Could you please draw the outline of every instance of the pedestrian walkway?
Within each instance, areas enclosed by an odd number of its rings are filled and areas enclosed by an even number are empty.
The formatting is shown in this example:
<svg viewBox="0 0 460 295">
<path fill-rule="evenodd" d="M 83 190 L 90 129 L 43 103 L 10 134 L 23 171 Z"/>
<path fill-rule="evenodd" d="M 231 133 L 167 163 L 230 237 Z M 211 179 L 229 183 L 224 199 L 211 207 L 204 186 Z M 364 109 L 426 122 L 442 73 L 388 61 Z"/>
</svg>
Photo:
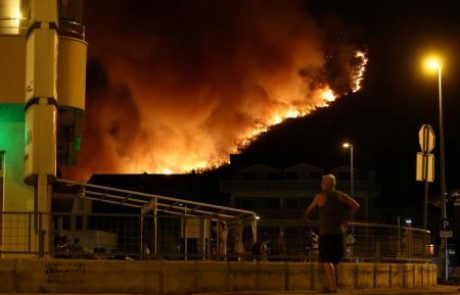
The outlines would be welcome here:
<svg viewBox="0 0 460 295">
<path fill-rule="evenodd" d="M 420 295 L 446 295 L 453 294 L 460 295 L 459 290 L 460 286 L 444 285 L 439 285 L 439 286 L 428 288 L 405 288 L 371 289 L 352 289 L 340 290 L 334 294 L 349 295 Z M 294 292 L 285 291 L 287 292 L 248 291 L 249 292 L 240 291 L 238 292 L 229 292 L 191 293 L 188 295 L 301 295 L 320 294 L 316 291 Z M 160 295 L 162 294 L 148 293 L 74 293 L 51 293 L 54 295 L 98 295 L 102 294 L 107 295 L 139 295 L 143 294 L 148 295 Z M 19 295 L 17 294 L 26 295 L 40 295 L 44 293 L 0 293 L 3 295 Z"/>
<path fill-rule="evenodd" d="M 336 294 L 347 295 L 400 295 L 419 295 L 430 294 L 434 295 L 439 294 L 446 295 L 451 294 L 455 294 L 460 295 L 459 290 L 460 286 L 443 285 L 439 285 L 435 287 L 425 288 L 399 288 L 377 289 L 343 289 L 339 290 Z M 207 293 L 193 294 L 194 295 L 300 295 L 319 294 L 319 291 L 291 292 L 244 292 L 242 291 L 240 292 Z"/>
</svg>

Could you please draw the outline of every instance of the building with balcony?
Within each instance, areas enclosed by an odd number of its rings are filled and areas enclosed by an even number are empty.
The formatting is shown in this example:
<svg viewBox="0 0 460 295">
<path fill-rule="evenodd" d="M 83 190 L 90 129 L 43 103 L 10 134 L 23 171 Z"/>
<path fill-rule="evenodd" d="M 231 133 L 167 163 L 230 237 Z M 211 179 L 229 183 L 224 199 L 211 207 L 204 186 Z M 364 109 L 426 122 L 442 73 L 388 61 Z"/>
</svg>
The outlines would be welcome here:
<svg viewBox="0 0 460 295">
<path fill-rule="evenodd" d="M 242 167 L 232 175 L 228 174 L 226 179 L 220 180 L 219 188 L 220 192 L 229 196 L 231 206 L 255 211 L 260 217 L 260 224 L 278 224 L 284 221 L 300 219 L 305 209 L 320 189 L 321 176 L 326 173 L 331 173 L 337 176 L 337 189 L 346 192 L 350 192 L 350 167 L 342 166 L 329 170 L 319 168 L 307 163 L 300 163 L 282 168 L 262 163 Z M 374 210 L 374 201 L 378 197 L 380 189 L 375 180 L 373 172 L 362 173 L 359 169 L 354 169 L 354 197 L 361 205 L 361 209 L 355 219 L 366 221 L 372 218 Z"/>
</svg>

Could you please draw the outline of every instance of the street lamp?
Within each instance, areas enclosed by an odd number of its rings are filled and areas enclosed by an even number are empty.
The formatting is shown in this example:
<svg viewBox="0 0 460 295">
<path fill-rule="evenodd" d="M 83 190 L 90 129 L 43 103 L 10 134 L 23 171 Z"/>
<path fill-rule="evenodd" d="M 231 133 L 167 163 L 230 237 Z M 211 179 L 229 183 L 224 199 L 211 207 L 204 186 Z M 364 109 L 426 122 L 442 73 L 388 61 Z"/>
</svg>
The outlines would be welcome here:
<svg viewBox="0 0 460 295">
<path fill-rule="evenodd" d="M 351 143 L 347 142 L 345 142 L 341 145 L 345 148 L 350 149 L 350 194 L 353 198 L 354 194 L 354 147 Z"/>
<path fill-rule="evenodd" d="M 348 142 L 345 142 L 342 144 L 343 148 L 350 149 L 350 194 L 353 198 L 354 196 L 354 145 Z M 352 225 L 351 230 L 352 236 L 356 235 L 355 234 L 355 227 L 353 226 Z"/>
<path fill-rule="evenodd" d="M 443 219 L 447 217 L 447 195 L 446 188 L 445 165 L 444 133 L 443 113 L 442 92 L 442 63 L 440 58 L 436 57 L 431 57 L 426 60 L 426 66 L 428 69 L 437 71 L 438 77 L 438 84 L 439 114 L 439 125 L 440 147 L 440 182 L 441 192 L 442 214 Z M 442 239 L 443 244 L 442 246 L 444 266 L 444 278 L 446 282 L 448 278 L 448 262 L 447 241 L 447 237 Z"/>
</svg>

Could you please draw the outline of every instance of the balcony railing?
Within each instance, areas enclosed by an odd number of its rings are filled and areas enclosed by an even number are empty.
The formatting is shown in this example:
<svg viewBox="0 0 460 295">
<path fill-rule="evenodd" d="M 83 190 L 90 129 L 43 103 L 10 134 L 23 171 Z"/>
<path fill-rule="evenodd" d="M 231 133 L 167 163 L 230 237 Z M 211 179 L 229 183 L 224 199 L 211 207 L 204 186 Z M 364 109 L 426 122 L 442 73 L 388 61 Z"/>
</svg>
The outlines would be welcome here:
<svg viewBox="0 0 460 295">
<path fill-rule="evenodd" d="M 313 193 L 318 191 L 322 188 L 320 186 L 321 180 L 291 180 L 281 179 L 279 180 L 225 180 L 220 182 L 220 191 L 226 193 L 251 192 L 263 192 L 286 191 L 299 191 Z M 354 191 L 357 193 L 363 192 L 372 193 L 378 192 L 379 188 L 375 182 L 367 180 L 356 180 L 354 184 Z M 347 192 L 350 190 L 350 181 L 337 181 L 337 189 Z"/>
<path fill-rule="evenodd" d="M 320 180 L 225 180 L 220 182 L 220 188 L 221 192 L 230 193 L 236 192 L 255 191 L 284 191 L 288 190 L 297 191 L 316 191 L 320 189 Z"/>
</svg>

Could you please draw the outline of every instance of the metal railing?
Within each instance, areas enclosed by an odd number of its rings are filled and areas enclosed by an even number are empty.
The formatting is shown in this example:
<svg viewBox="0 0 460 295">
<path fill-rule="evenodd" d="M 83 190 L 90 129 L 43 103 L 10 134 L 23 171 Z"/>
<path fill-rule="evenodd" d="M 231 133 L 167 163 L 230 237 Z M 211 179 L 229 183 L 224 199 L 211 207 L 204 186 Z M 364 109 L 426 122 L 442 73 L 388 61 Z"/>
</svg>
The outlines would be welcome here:
<svg viewBox="0 0 460 295">
<path fill-rule="evenodd" d="M 228 231 L 234 232 L 235 238 L 234 246 L 235 252 L 240 254 L 244 251 L 243 238 L 243 230 L 249 227 L 252 239 L 257 239 L 257 215 L 251 211 L 199 202 L 121 189 L 91 184 L 82 183 L 60 179 L 56 179 L 56 187 L 64 187 L 73 189 L 77 198 L 85 199 L 139 209 L 139 228 L 138 247 L 139 251 L 138 256 L 145 256 L 146 252 L 149 256 L 160 257 L 160 250 L 159 234 L 162 228 L 161 219 L 174 219 L 180 221 L 180 236 L 183 241 L 183 245 L 176 245 L 177 249 L 182 249 L 184 259 L 188 259 L 190 245 L 201 244 L 199 252 L 202 258 L 209 257 L 213 254 L 211 245 L 213 241 L 211 238 L 212 232 L 216 233 L 214 241 L 216 245 L 215 256 L 227 256 Z M 88 225 L 89 221 L 85 218 L 81 223 Z M 72 231 L 76 226 L 71 226 Z M 133 255 L 130 250 L 128 255 Z M 126 246 L 122 252 L 127 250 Z"/>
<path fill-rule="evenodd" d="M 221 192 L 229 193 L 236 192 L 251 192 L 255 191 L 259 192 L 264 191 L 264 192 L 277 191 L 293 191 L 298 192 L 298 191 L 314 193 L 318 192 L 321 188 L 320 187 L 321 180 L 317 179 L 292 180 L 286 179 L 267 180 L 261 179 L 247 180 L 239 179 L 234 179 L 230 180 L 224 180 L 220 182 L 220 188 Z M 356 180 L 354 186 L 355 192 L 377 192 L 380 188 L 375 182 L 367 180 Z M 337 183 L 337 189 L 345 191 L 349 191 L 350 186 L 350 182 L 339 180 Z"/>
<path fill-rule="evenodd" d="M 3 228 L 1 254 L 39 254 L 40 249 L 44 249 L 44 253 L 54 257 L 104 259 L 159 259 L 182 260 L 194 259 L 207 260 L 249 260 L 258 259 L 280 261 L 316 261 L 318 252 L 315 225 L 293 221 L 270 225 L 259 225 L 260 238 L 266 237 L 267 253 L 253 253 L 254 242 L 250 226 L 238 229 L 243 231 L 239 234 L 237 228 L 227 228 L 226 236 L 221 235 L 223 231 L 218 231 L 219 223 L 208 223 L 205 218 L 193 216 L 158 216 L 156 227 L 154 217 L 137 214 L 100 214 L 40 213 L 36 215 L 30 212 L 1 213 Z M 404 226 L 354 222 L 349 225 L 348 234 L 344 236 L 344 259 L 351 261 L 400 262 L 409 261 L 428 261 L 431 257 L 427 248 L 430 244 L 430 231 Z M 45 235 L 36 234 L 36 222 L 50 219 L 49 241 L 42 240 Z M 238 242 L 238 236 L 242 236 L 242 242 Z"/>
<path fill-rule="evenodd" d="M 427 230 L 405 226 L 372 223 L 356 222 L 350 222 L 346 233 L 344 233 L 344 259 L 350 261 L 396 262 L 413 261 L 426 261 L 430 260 L 432 256 L 431 233 Z M 271 242 L 275 240 L 280 231 L 283 231 L 286 251 L 283 256 L 285 260 L 295 260 L 314 261 L 318 259 L 318 229 L 317 224 L 313 223 L 307 224 L 294 221 L 295 222 L 284 222 L 280 224 L 259 224 L 258 232 L 262 235 L 269 235 Z"/>
<path fill-rule="evenodd" d="M 63 185 L 68 188 L 74 188 L 77 192 L 77 197 L 94 201 L 141 209 L 140 210 L 141 215 L 154 211 L 154 214 L 162 214 L 180 216 L 186 215 L 189 216 L 205 216 L 217 220 L 224 220 L 229 223 L 250 222 L 256 218 L 256 214 L 252 211 L 217 205 L 164 196 L 133 191 L 98 185 L 82 183 L 78 182 L 61 179 L 56 179 L 56 184 Z"/>
</svg>

